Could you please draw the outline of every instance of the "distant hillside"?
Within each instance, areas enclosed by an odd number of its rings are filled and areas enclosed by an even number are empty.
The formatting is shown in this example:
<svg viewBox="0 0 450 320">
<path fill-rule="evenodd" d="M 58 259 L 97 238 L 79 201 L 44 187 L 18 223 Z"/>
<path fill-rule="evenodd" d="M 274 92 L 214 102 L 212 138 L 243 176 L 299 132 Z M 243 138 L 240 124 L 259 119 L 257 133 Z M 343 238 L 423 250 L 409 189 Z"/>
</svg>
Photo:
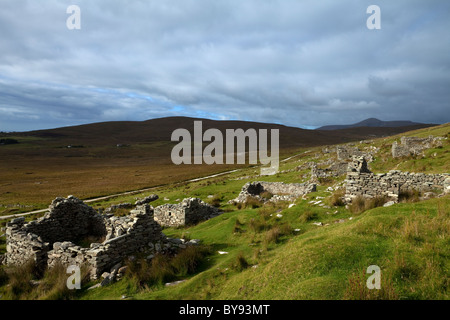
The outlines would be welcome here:
<svg viewBox="0 0 450 320">
<path fill-rule="evenodd" d="M 374 118 L 370 118 L 354 124 L 344 125 L 329 125 L 318 128 L 315 130 L 337 130 L 350 128 L 365 127 L 391 128 L 411 126 L 422 126 L 424 127 L 433 126 L 433 124 L 426 124 L 409 121 L 403 121 L 405 120 L 397 121 L 384 121 Z"/>
<path fill-rule="evenodd" d="M 422 124 L 414 125 L 413 121 L 407 126 L 398 126 L 364 125 L 369 119 L 360 123 L 361 125 L 354 125 L 338 132 L 321 132 L 275 124 L 244 121 L 222 121 L 184 117 L 167 117 L 142 121 L 117 121 L 97 123 L 76 126 L 26 132 L 21 135 L 45 138 L 68 145 L 82 145 L 101 146 L 121 144 L 151 143 L 161 141 L 170 142 L 172 132 L 179 128 L 185 128 L 193 134 L 193 127 L 194 121 L 202 121 L 204 131 L 210 128 L 219 129 L 224 135 L 226 129 L 241 129 L 246 130 L 250 128 L 259 129 L 280 129 L 280 148 L 293 148 L 342 143 L 352 141 L 369 138 L 386 136 L 430 126 Z"/>
</svg>

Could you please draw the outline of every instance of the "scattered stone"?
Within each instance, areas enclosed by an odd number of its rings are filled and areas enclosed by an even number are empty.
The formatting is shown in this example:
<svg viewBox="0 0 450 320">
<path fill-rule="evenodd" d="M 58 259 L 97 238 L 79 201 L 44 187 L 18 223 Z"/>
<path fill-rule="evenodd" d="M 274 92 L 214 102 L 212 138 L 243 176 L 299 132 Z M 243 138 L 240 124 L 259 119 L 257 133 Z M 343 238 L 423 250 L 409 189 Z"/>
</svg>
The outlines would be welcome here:
<svg viewBox="0 0 450 320">
<path fill-rule="evenodd" d="M 222 251 L 218 251 L 219 254 L 223 255 L 224 254 L 228 254 L 228 252 Z"/>
<path fill-rule="evenodd" d="M 312 224 L 319 226 L 323 226 L 322 222 L 313 222 Z"/>
<path fill-rule="evenodd" d="M 178 281 L 177 281 L 169 283 L 165 283 L 165 285 L 166 287 L 171 286 L 177 285 L 182 283 L 186 281 L 187 280 L 180 280 Z"/>
<path fill-rule="evenodd" d="M 153 194 L 141 199 L 136 201 L 135 204 L 136 205 L 144 205 L 154 201 L 158 199 L 159 197 L 158 195 L 154 194 Z"/>
<path fill-rule="evenodd" d="M 118 204 L 112 205 L 104 210 L 107 215 L 108 213 L 112 213 L 119 209 L 129 209 L 133 208 L 133 205 L 130 203 L 120 203 L 122 204 Z"/>
<path fill-rule="evenodd" d="M 249 197 L 265 202 L 292 201 L 308 193 L 316 191 L 316 184 L 312 183 L 294 183 L 288 184 L 281 182 L 268 182 L 258 181 L 256 182 L 250 182 L 245 184 L 242 188 L 237 198 L 229 202 L 232 203 L 245 203 Z M 265 191 L 273 195 L 269 198 L 265 198 L 261 196 Z"/>
<path fill-rule="evenodd" d="M 97 283 L 99 284 L 96 284 L 88 288 L 87 290 L 90 290 L 95 289 L 101 287 L 101 283 Z"/>
<path fill-rule="evenodd" d="M 382 206 L 384 207 L 388 207 L 393 205 L 396 203 L 393 201 L 389 201 L 387 202 Z"/>
</svg>

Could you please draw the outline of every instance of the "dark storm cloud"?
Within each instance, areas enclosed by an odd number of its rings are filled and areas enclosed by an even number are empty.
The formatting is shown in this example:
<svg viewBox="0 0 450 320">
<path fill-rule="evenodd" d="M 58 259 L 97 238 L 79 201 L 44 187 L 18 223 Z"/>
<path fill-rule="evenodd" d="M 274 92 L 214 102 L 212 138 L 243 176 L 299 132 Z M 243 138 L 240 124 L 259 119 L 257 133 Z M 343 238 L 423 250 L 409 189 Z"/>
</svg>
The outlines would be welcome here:
<svg viewBox="0 0 450 320">
<path fill-rule="evenodd" d="M 1 3 L 0 21 L 0 130 L 25 130 L 108 120 L 144 120 L 149 118 L 179 115 L 203 116 L 218 119 L 237 119 L 279 123 L 305 127 L 356 122 L 368 117 L 377 117 L 383 120 L 405 119 L 424 122 L 440 123 L 449 121 L 450 53 L 450 4 L 446 1 L 341 1 L 255 0 L 233 1 L 226 0 L 78 1 L 81 12 L 81 30 L 66 29 L 67 8 L 73 1 L 40 1 L 8 0 Z M 372 4 L 380 5 L 382 19 L 381 30 L 366 29 L 367 7 Z"/>
</svg>

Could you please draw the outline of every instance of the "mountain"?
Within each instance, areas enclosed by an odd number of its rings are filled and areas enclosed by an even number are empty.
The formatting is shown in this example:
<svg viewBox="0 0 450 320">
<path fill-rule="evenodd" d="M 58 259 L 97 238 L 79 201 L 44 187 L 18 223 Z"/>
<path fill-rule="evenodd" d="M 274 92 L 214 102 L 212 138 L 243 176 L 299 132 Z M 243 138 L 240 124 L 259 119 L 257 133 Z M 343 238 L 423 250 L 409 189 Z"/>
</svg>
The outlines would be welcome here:
<svg viewBox="0 0 450 320">
<path fill-rule="evenodd" d="M 342 143 L 374 137 L 386 136 L 430 126 L 406 121 L 400 122 L 394 122 L 402 125 L 388 125 L 392 122 L 385 122 L 375 119 L 368 119 L 362 122 L 347 127 L 341 126 L 339 133 L 323 132 L 298 128 L 275 124 L 245 121 L 222 121 L 206 119 L 185 117 L 167 117 L 141 121 L 116 121 L 96 123 L 67 127 L 18 133 L 14 133 L 15 136 L 20 135 L 44 138 L 49 141 L 70 145 L 109 146 L 119 144 L 133 144 L 162 142 L 170 142 L 172 132 L 179 128 L 184 128 L 190 131 L 193 139 L 193 127 L 194 121 L 202 121 L 202 131 L 212 128 L 219 129 L 223 134 L 225 140 L 225 129 L 240 129 L 245 130 L 252 128 L 257 130 L 262 129 L 279 129 L 281 148 L 293 148 Z M 336 130 L 323 127 L 319 130 Z"/>
<path fill-rule="evenodd" d="M 415 126 L 415 125 L 419 126 L 424 125 L 422 126 L 427 126 L 426 124 L 409 121 L 384 121 L 374 118 L 370 118 L 354 124 L 344 125 L 329 125 L 318 128 L 315 130 L 337 130 L 350 128 L 365 127 L 391 128 L 403 127 L 410 126 Z"/>
</svg>

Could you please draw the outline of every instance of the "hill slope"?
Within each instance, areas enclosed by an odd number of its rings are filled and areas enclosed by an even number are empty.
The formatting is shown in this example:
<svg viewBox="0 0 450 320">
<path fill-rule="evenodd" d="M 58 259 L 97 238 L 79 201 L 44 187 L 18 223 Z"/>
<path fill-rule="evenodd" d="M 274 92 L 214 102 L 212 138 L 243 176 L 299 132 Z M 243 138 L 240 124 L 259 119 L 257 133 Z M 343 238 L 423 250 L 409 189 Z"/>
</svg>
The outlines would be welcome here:
<svg viewBox="0 0 450 320">
<path fill-rule="evenodd" d="M 367 127 L 390 128 L 403 127 L 414 126 L 422 126 L 424 127 L 429 126 L 433 126 L 433 124 L 428 124 L 418 123 L 410 121 L 384 121 L 374 118 L 370 118 L 354 124 L 344 125 L 329 125 L 318 128 L 315 130 L 336 130 L 352 128 L 363 127 Z"/>
</svg>

